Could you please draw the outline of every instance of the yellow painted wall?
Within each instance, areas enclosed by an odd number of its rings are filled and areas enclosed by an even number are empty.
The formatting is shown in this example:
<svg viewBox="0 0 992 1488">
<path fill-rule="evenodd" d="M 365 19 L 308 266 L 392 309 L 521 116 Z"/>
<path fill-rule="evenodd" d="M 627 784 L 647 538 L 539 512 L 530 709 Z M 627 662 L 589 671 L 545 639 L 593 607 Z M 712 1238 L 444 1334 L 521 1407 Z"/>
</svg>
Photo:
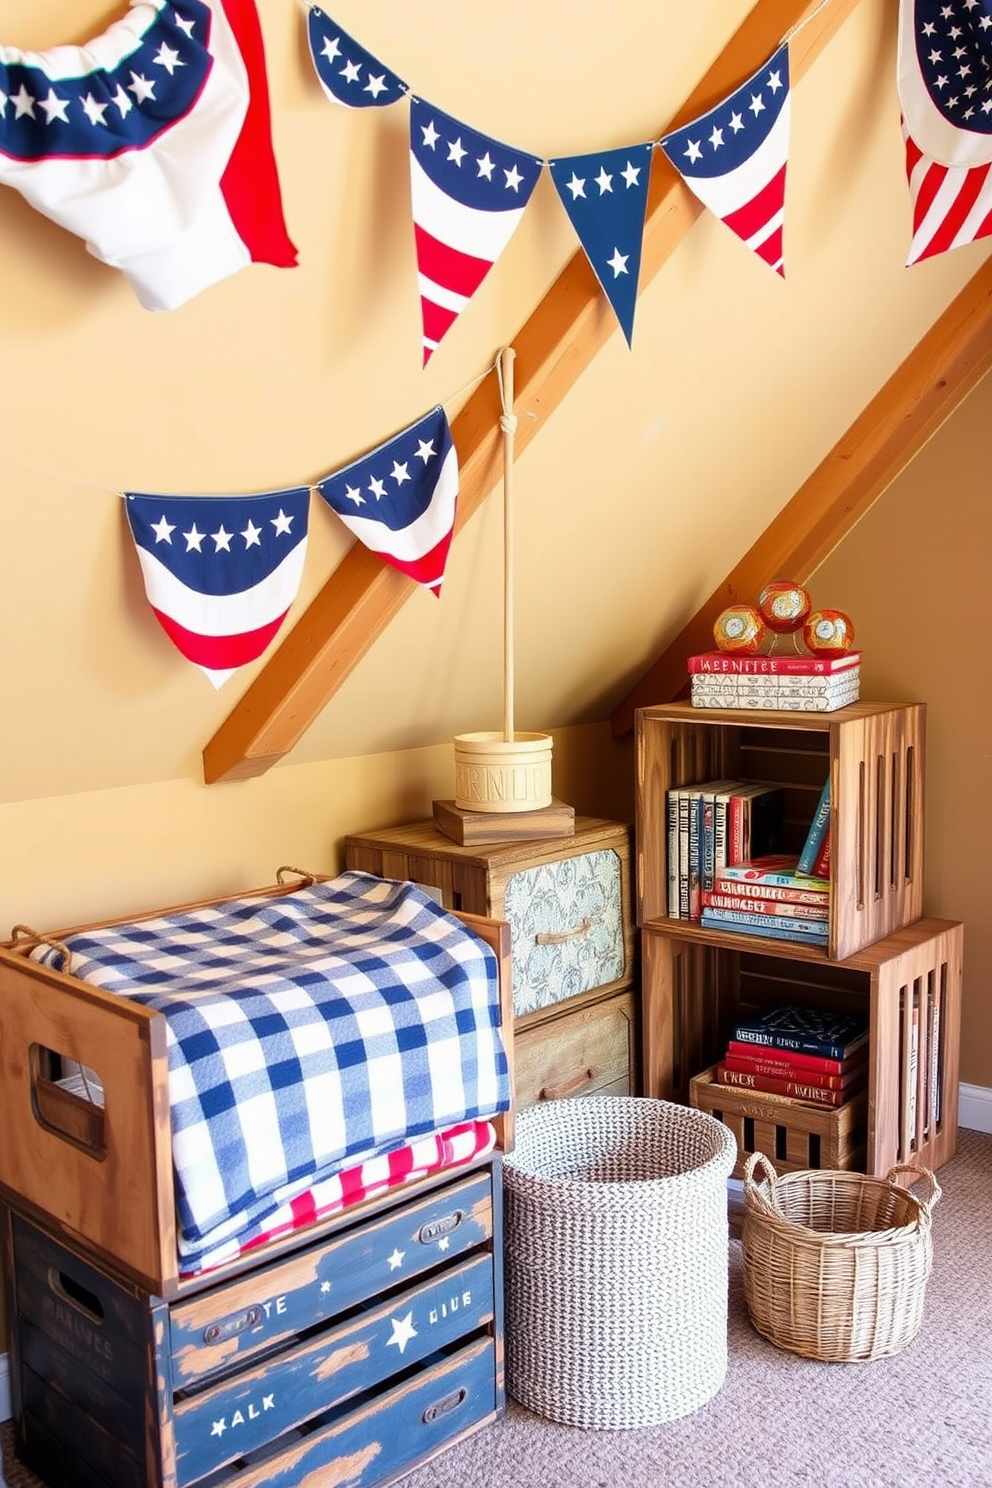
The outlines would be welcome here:
<svg viewBox="0 0 992 1488">
<path fill-rule="evenodd" d="M 169 645 L 148 608 L 121 512 L 120 491 L 244 492 L 310 481 L 374 446 L 440 401 L 452 416 L 577 249 L 560 204 L 544 178 L 507 250 L 425 371 L 422 367 L 402 108 L 354 115 L 327 102 L 309 68 L 302 7 L 291 0 L 257 0 L 269 65 L 275 148 L 298 269 L 249 268 L 166 316 L 142 310 L 124 280 L 9 190 L 0 191 L 0 677 L 0 935 L 22 920 L 45 930 L 264 883 L 282 862 L 325 871 L 338 867 L 344 834 L 420 817 L 453 789 L 452 734 L 499 725 L 502 585 L 500 505 L 492 500 L 457 539 L 441 599 L 416 593 L 283 763 L 254 782 L 204 787 L 200 753 L 258 668 L 218 692 Z M 556 795 L 593 814 L 631 815 L 631 743 L 613 743 L 606 720 L 628 689 L 808 475 L 988 254 L 980 244 L 906 271 L 908 211 L 894 82 L 895 10 L 890 0 L 863 0 L 795 92 L 783 282 L 706 215 L 640 299 L 632 349 L 617 332 L 517 467 L 517 727 L 554 732 Z M 928 910 L 967 920 L 964 1079 L 992 1087 L 992 1047 L 984 994 L 992 959 L 980 896 L 989 821 L 982 617 L 989 390 L 982 386 L 947 437 L 939 436 L 814 579 L 815 595 L 852 609 L 866 653 L 864 694 L 929 700 Z M 497 12 L 444 0 L 341 0 L 334 17 L 439 107 L 542 157 L 656 138 L 750 8 L 748 0 L 613 4 L 609 24 L 576 24 L 575 0 L 506 0 Z M 102 0 L 11 0 L 3 9 L 4 42 L 38 49 L 99 34 L 124 8 Z M 330 576 L 351 541 L 329 513 L 314 505 L 305 577 L 291 624 Z M 939 618 L 930 633 L 914 618 L 930 600 Z"/>
</svg>

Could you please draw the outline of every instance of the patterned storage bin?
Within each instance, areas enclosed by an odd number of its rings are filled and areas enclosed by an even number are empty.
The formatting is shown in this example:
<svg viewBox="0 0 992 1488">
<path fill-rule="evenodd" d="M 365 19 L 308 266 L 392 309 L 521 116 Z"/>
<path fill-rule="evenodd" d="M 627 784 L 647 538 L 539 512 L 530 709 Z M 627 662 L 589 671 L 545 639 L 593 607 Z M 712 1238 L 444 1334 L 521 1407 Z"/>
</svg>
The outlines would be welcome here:
<svg viewBox="0 0 992 1488">
<path fill-rule="evenodd" d="M 504 1161 L 505 1326 L 508 1393 L 524 1406 L 552 1420 L 576 1426 L 622 1428 L 658 1424 L 687 1415 L 707 1402 L 723 1384 L 727 1363 L 728 1219 L 727 1180 L 736 1159 L 736 1144 L 729 1130 L 709 1114 L 665 1101 L 619 1096 L 594 1096 L 539 1105 L 518 1112 L 515 1149 Z"/>
<path fill-rule="evenodd" d="M 621 860 L 614 850 L 598 850 L 532 866 L 512 874 L 506 883 L 504 913 L 511 926 L 513 1002 L 517 1017 L 623 978 L 626 970 L 621 871 Z"/>
</svg>

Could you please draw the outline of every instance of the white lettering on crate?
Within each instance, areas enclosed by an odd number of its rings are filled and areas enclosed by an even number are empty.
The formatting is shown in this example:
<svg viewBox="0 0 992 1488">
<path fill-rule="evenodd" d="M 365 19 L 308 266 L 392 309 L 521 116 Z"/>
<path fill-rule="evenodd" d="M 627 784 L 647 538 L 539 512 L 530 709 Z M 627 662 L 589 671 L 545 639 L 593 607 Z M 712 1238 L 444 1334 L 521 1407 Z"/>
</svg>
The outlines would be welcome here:
<svg viewBox="0 0 992 1488">
<path fill-rule="evenodd" d="M 213 1421 L 210 1436 L 222 1437 L 227 1428 L 234 1429 L 258 1418 L 264 1413 L 275 1408 L 274 1394 L 264 1395 L 259 1405 L 249 1401 L 245 1409 L 239 1408 L 228 1417 L 221 1417 Z"/>
<path fill-rule="evenodd" d="M 433 1325 L 462 1309 L 471 1306 L 472 1300 L 471 1290 L 466 1289 L 460 1296 L 453 1296 L 446 1302 L 441 1303 L 439 1307 L 432 1308 L 429 1313 L 429 1322 Z"/>
</svg>

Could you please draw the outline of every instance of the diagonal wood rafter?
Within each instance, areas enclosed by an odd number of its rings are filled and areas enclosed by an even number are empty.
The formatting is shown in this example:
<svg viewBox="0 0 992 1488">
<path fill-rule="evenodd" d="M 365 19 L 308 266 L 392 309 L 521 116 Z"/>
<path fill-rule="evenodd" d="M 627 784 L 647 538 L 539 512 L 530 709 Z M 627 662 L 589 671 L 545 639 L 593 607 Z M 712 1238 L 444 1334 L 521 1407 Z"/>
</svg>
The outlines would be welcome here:
<svg viewBox="0 0 992 1488">
<path fill-rule="evenodd" d="M 686 657 L 713 647 L 713 624 L 723 607 L 736 602 L 751 602 L 768 580 L 782 575 L 804 584 L 992 366 L 992 258 L 982 266 L 713 594 L 687 623 L 612 714 L 612 735 L 622 737 L 633 728 L 636 708 L 673 701 L 686 687 Z"/>
<path fill-rule="evenodd" d="M 246 779 L 264 773 L 292 748 L 417 587 L 412 582 L 356 542 L 203 750 L 204 779 L 208 783 Z M 515 440 L 520 455 L 617 327 L 616 321 L 582 249 L 573 257 L 514 339 L 517 404 L 533 415 L 522 421 Z M 856 6 L 859 0 L 836 0 L 821 9 L 821 0 L 759 0 L 679 112 L 657 136 L 705 112 L 758 69 L 794 29 L 803 23 L 790 42 L 790 75 L 795 85 Z M 459 460 L 460 486 L 456 535 L 497 485 L 501 475 L 498 391 L 493 378 L 486 378 L 451 422 Z M 654 152 L 639 279 L 641 290 L 660 269 L 704 210 L 659 149 Z"/>
</svg>

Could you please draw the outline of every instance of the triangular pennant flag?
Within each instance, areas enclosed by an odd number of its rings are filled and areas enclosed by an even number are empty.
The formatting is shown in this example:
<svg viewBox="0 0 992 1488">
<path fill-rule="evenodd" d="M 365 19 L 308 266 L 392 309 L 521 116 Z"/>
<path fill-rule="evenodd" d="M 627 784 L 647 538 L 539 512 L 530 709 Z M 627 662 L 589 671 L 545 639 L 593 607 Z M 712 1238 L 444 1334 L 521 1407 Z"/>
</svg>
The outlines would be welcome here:
<svg viewBox="0 0 992 1488">
<path fill-rule="evenodd" d="M 440 406 L 372 452 L 323 478 L 316 487 L 328 504 L 366 547 L 419 583 L 439 595 L 454 523 L 459 481 L 457 458 L 444 409 Z"/>
<path fill-rule="evenodd" d="M 975 1 L 900 0 L 897 82 L 906 152 L 906 167 L 912 205 L 912 238 L 907 265 L 992 235 L 992 112 L 987 103 L 992 55 L 992 19 L 988 5 L 976 5 Z"/>
<path fill-rule="evenodd" d="M 407 91 L 406 84 L 355 41 L 319 9 L 311 6 L 308 21 L 308 42 L 315 71 L 323 91 L 329 99 L 353 108 L 380 107 L 394 103 Z"/>
<path fill-rule="evenodd" d="M 410 143 L 412 202 L 422 309 L 424 365 L 497 259 L 517 227 L 544 163 L 476 132 L 417 98 L 411 100 Z"/>
<path fill-rule="evenodd" d="M 784 277 L 783 233 L 786 168 L 788 159 L 791 109 L 788 45 L 783 43 L 771 60 L 724 101 L 683 128 L 660 140 L 662 150 L 700 201 L 738 235 L 755 253 Z"/>
<path fill-rule="evenodd" d="M 653 142 L 626 149 L 616 149 L 553 160 L 549 164 L 551 176 L 583 248 L 615 312 L 630 346 L 632 338 Z"/>
<path fill-rule="evenodd" d="M 0 183 L 16 188 L 34 208 L 83 239 L 95 257 L 124 272 L 143 307 L 168 311 L 255 260 L 286 267 L 296 263 L 296 251 L 286 235 L 272 146 L 264 56 L 254 0 L 175 0 L 167 6 L 131 0 L 128 13 L 87 46 L 59 46 L 41 53 L 0 46 Z"/>
<path fill-rule="evenodd" d="M 274 638 L 298 592 L 307 544 L 310 488 L 300 487 L 258 495 L 186 497 L 125 493 L 125 508 L 144 577 L 146 595 L 162 627 L 184 657 L 200 667 L 218 689 L 236 669 L 255 660 Z"/>
</svg>

